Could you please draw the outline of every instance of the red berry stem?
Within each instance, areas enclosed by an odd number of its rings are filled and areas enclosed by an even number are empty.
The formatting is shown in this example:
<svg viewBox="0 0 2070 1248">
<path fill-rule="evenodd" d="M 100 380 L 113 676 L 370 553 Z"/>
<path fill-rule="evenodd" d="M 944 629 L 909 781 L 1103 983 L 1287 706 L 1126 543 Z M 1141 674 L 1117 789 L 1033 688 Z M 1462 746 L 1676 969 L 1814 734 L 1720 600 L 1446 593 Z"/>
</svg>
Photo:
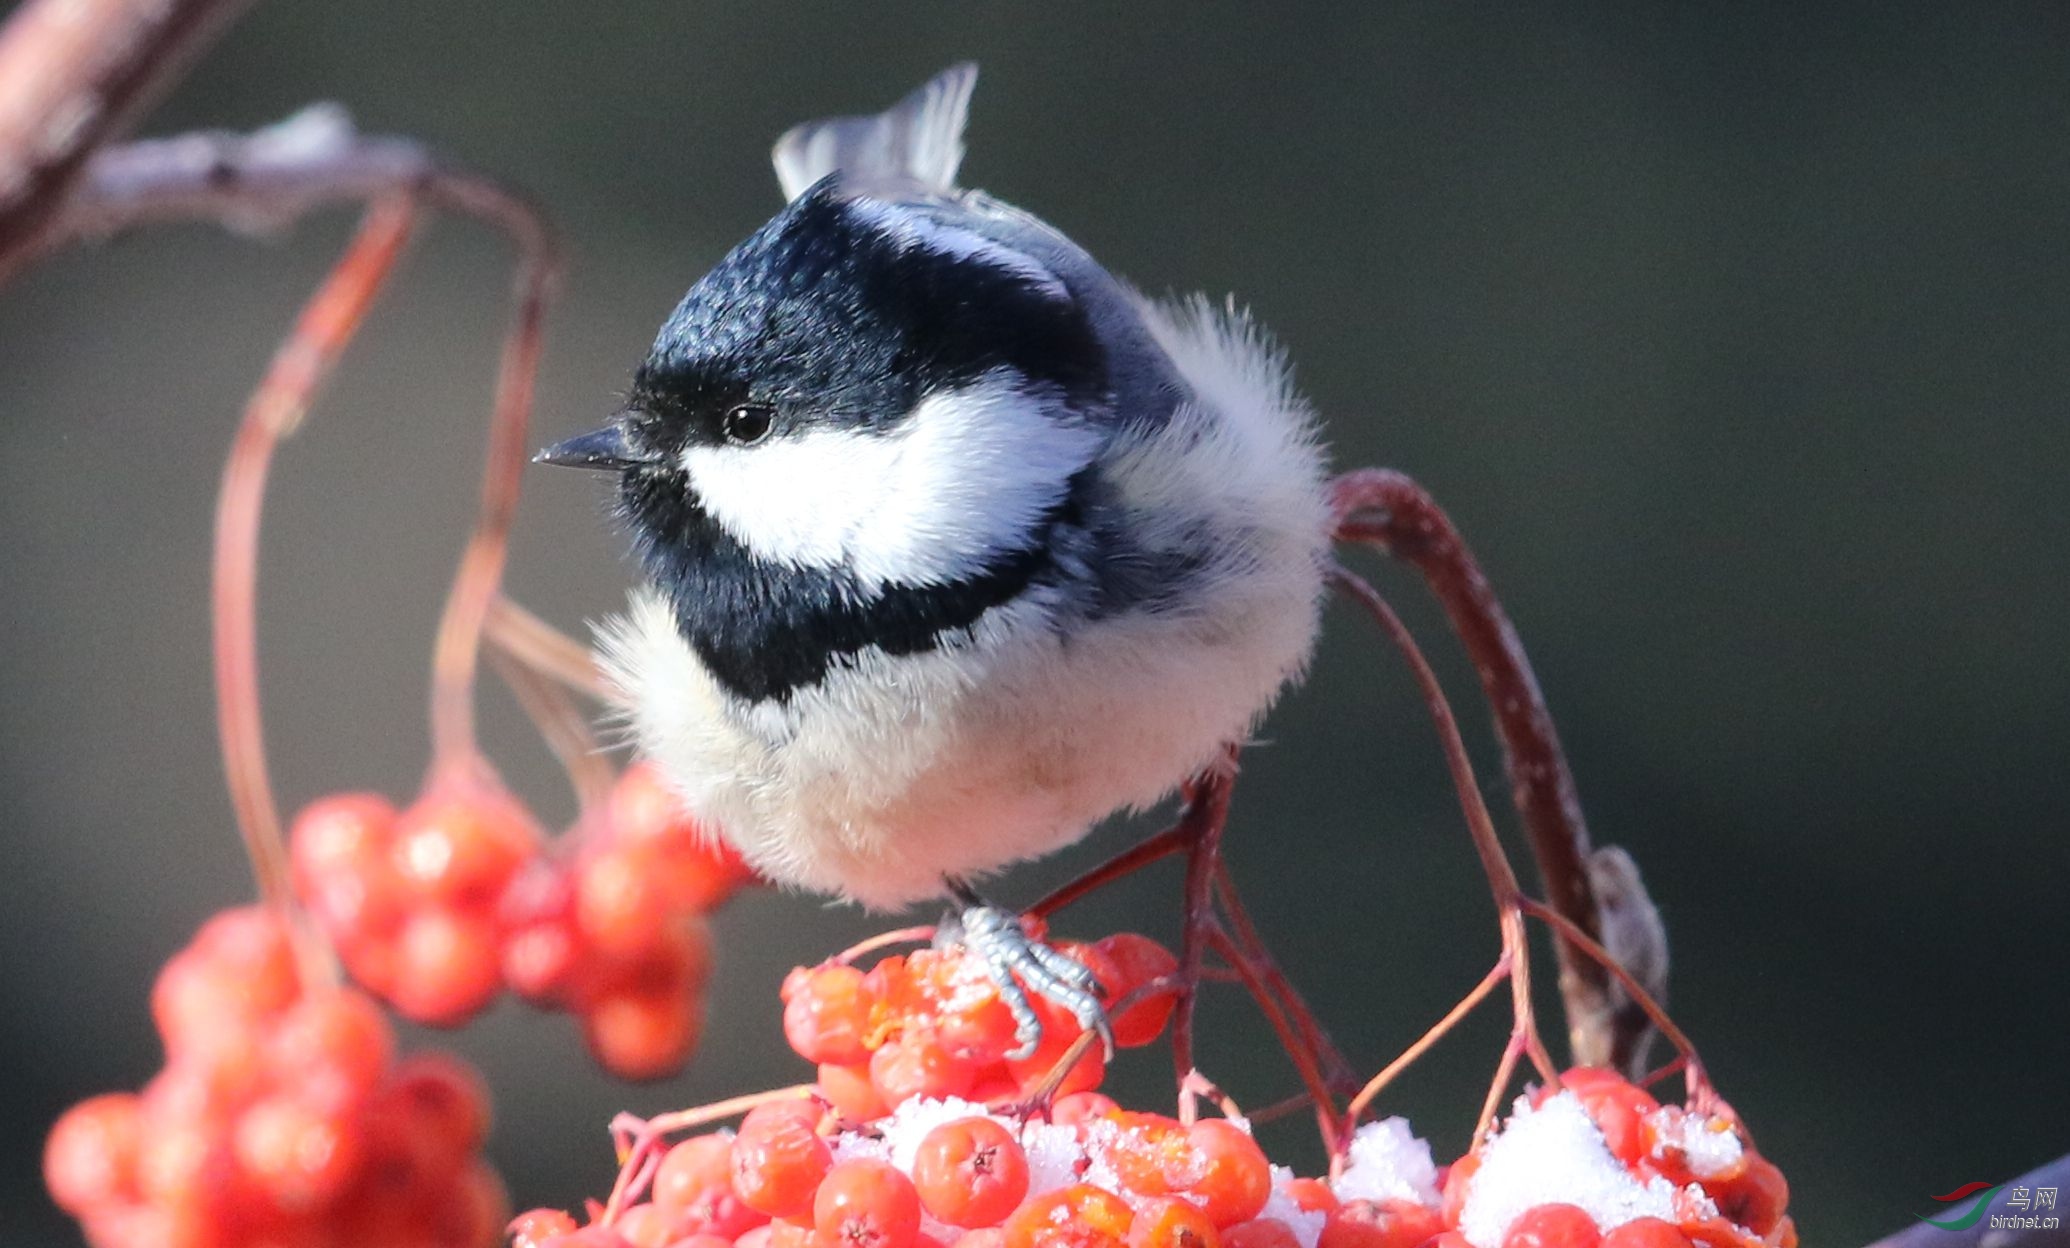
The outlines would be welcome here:
<svg viewBox="0 0 2070 1248">
<path fill-rule="evenodd" d="M 1347 1092 L 1356 1079 L 1352 1067 L 1274 957 L 1256 930 L 1225 861 L 1218 872 L 1216 890 L 1229 923 L 1231 936 L 1283 1006 L 1329 1087 Z"/>
<path fill-rule="evenodd" d="M 1028 908 L 1025 913 L 1036 918 L 1046 918 L 1063 908 L 1124 877 L 1187 848 L 1194 834 L 1186 822 L 1188 815 L 1182 815 L 1181 822 L 1120 853 L 1055 890 Z"/>
<path fill-rule="evenodd" d="M 1407 475 L 1388 469 L 1361 469 L 1341 475 L 1331 487 L 1339 540 L 1374 546 L 1416 567 L 1441 605 L 1477 669 L 1502 745 L 1513 798 L 1551 905 L 1594 941 L 1601 938 L 1600 914 L 1587 866 L 1591 841 L 1570 768 L 1537 678 L 1513 625 L 1462 535 L 1426 490 Z M 1566 941 L 1556 942 L 1571 1043 L 1578 1061 L 1631 1069 L 1645 1057 L 1645 1012 L 1612 998 L 1608 973 Z"/>
<path fill-rule="evenodd" d="M 617 776 L 590 728 L 589 719 L 568 695 L 564 688 L 503 648 L 492 625 L 487 638 L 489 663 L 508 687 L 565 772 L 583 812 L 601 811 L 609 801 Z"/>
<path fill-rule="evenodd" d="M 276 446 L 299 427 L 320 387 L 355 334 L 401 254 L 415 223 L 417 207 L 406 198 L 379 201 L 368 213 L 349 248 L 304 309 L 248 403 L 225 466 L 217 508 L 212 597 L 219 730 L 230 797 L 263 900 L 284 917 L 291 913 L 292 884 L 281 818 L 266 765 L 257 671 L 256 591 L 259 532 L 268 472 Z"/>
<path fill-rule="evenodd" d="M 1187 805 L 1178 826 L 1186 848 L 1186 867 L 1182 898 L 1182 926 L 1178 976 L 1182 989 L 1172 1024 L 1171 1045 L 1176 1076 L 1182 1082 L 1194 1069 L 1194 1024 L 1204 957 L 1213 923 L 1213 884 L 1219 860 L 1221 835 L 1226 825 L 1236 765 L 1236 752 L 1231 746 L 1225 764 L 1200 776 L 1187 789 Z M 1181 1119 L 1190 1119 L 1191 1097 L 1180 1097 Z"/>
<path fill-rule="evenodd" d="M 1330 583 L 1362 605 L 1382 628 L 1410 666 L 1442 744 L 1456 792 L 1498 912 L 1504 952 L 1510 959 L 1513 1023 L 1510 1043 L 1489 1100 L 1493 1103 L 1513 1072 L 1517 1052 L 1528 1053 L 1541 1076 L 1550 1084 L 1558 1082 L 1557 1070 L 1538 1033 L 1531 997 L 1528 950 L 1520 905 L 1524 895 L 1495 831 L 1453 713 L 1436 676 L 1405 624 L 1371 585 L 1341 567 L 1330 570 Z M 1483 1113 L 1483 1132 L 1492 1116 Z"/>
<path fill-rule="evenodd" d="M 570 690 L 603 702 L 609 696 L 608 685 L 588 647 L 559 630 L 502 593 L 493 600 L 485 625 L 486 639 L 514 660 Z"/>
<path fill-rule="evenodd" d="M 1505 949 L 1493 967 L 1472 990 L 1414 1043 L 1369 1080 L 1353 1099 L 1346 1111 L 1344 1133 L 1346 1137 L 1355 1131 L 1364 1112 L 1382 1090 L 1433 1046 L 1510 975 L 1511 961 L 1509 952 Z M 1333 1173 L 1341 1164 L 1342 1158 L 1333 1156 Z"/>
<path fill-rule="evenodd" d="M 1237 971 L 1247 989 L 1276 1033 L 1282 1048 L 1290 1057 L 1316 1110 L 1318 1128 L 1326 1151 L 1334 1153 L 1342 1142 L 1334 1099 L 1313 1047 L 1307 1044 L 1256 966 L 1220 926 L 1216 925 L 1208 930 L 1208 939 L 1212 948 Z M 1181 1083 L 1198 1077 L 1199 1071 L 1189 1071 Z M 1181 1121 L 1189 1121 L 1188 1115 L 1182 1112 Z"/>
<path fill-rule="evenodd" d="M 441 202 L 500 228 L 518 247 L 517 309 L 502 349 L 477 521 L 456 572 L 434 644 L 431 702 L 434 773 L 449 767 L 472 767 L 477 761 L 473 692 L 483 634 L 500 585 L 523 472 L 529 452 L 528 422 L 543 343 L 544 317 L 559 271 L 558 243 L 537 212 L 523 200 L 486 181 L 450 176 L 433 188 Z"/>
</svg>

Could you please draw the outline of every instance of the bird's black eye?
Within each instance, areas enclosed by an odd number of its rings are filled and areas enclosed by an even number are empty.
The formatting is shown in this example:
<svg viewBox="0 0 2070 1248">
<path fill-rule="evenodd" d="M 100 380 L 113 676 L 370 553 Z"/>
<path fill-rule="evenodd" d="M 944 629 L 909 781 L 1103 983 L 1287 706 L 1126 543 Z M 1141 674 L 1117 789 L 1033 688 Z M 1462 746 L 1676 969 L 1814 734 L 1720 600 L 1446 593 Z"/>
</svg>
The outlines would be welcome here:
<svg viewBox="0 0 2070 1248">
<path fill-rule="evenodd" d="M 775 412 L 772 407 L 756 404 L 745 404 L 731 408 L 725 415 L 722 422 L 722 432 L 728 443 L 740 446 L 751 446 L 766 438 L 772 427 Z"/>
</svg>

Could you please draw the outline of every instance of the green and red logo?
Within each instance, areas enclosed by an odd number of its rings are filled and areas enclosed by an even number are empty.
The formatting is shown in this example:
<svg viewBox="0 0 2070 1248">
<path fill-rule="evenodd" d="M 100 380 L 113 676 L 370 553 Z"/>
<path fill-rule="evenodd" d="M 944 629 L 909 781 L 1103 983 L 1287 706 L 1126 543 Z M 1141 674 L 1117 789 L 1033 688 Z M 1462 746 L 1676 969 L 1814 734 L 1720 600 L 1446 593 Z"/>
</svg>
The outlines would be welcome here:
<svg viewBox="0 0 2070 1248">
<path fill-rule="evenodd" d="M 1982 1181 L 1975 1181 L 1964 1185 L 1944 1195 L 1933 1196 L 1932 1199 L 1944 1205 L 1973 1201 L 1965 1211 L 1945 1219 L 1938 1219 L 1919 1216 L 1918 1220 L 1940 1228 L 1952 1231 L 1966 1230 L 1982 1219 L 1993 1195 L 2003 1188 L 2004 1184 L 1993 1185 Z"/>
</svg>

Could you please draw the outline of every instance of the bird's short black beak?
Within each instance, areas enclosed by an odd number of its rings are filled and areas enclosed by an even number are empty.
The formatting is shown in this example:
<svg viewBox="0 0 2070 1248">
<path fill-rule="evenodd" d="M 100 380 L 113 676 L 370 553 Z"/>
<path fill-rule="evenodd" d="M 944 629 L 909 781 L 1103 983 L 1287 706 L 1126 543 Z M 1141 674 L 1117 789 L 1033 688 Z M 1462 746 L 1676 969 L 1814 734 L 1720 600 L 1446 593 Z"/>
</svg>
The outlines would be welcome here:
<svg viewBox="0 0 2070 1248">
<path fill-rule="evenodd" d="M 539 464 L 614 471 L 623 471 L 649 462 L 633 451 L 620 427 L 614 425 L 571 438 L 539 451 L 532 460 Z"/>
</svg>

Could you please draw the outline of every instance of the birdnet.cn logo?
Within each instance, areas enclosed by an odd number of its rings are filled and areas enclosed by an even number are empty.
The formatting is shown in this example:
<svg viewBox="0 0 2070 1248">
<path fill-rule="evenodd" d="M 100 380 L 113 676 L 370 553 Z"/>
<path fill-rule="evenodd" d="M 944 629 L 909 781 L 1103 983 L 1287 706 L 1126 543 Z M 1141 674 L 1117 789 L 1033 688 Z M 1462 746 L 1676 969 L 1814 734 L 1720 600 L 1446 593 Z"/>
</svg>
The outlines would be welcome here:
<svg viewBox="0 0 2070 1248">
<path fill-rule="evenodd" d="M 1948 1207 L 1947 1217 L 1919 1217 L 1920 1221 L 1950 1231 L 1968 1230 L 1989 1215 L 1989 1229 L 2060 1229 L 2060 1216 L 2048 1211 L 2056 1209 L 2059 1189 L 2055 1186 L 2041 1187 L 1994 1185 L 1977 1180 L 1932 1199 Z M 1993 1209 L 1993 1198 L 2004 1191 L 2003 1210 Z"/>
</svg>

